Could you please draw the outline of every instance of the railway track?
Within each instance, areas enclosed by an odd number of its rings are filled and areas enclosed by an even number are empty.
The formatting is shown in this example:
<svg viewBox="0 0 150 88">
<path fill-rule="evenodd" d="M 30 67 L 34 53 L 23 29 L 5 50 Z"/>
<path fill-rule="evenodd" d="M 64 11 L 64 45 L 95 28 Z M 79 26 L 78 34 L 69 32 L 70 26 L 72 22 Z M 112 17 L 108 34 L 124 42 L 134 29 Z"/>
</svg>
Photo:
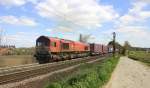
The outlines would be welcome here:
<svg viewBox="0 0 150 88">
<path fill-rule="evenodd" d="M 63 62 L 71 61 L 71 60 L 64 60 L 66 61 L 53 62 L 54 63 L 40 64 L 36 63 L 23 65 L 16 66 L 8 67 L 0 68 L 0 75 L 1 75 L 14 72 L 21 71 L 29 69 L 31 69 L 43 66 L 48 65 L 53 65 L 57 63 L 58 64 L 65 63 Z M 77 59 L 72 59 L 72 62 L 73 61 L 78 60 L 81 58 Z"/>
<path fill-rule="evenodd" d="M 0 75 L 8 73 L 15 71 L 26 69 L 32 67 L 37 66 L 39 64 L 37 63 L 33 63 L 33 64 L 19 65 L 18 66 L 6 67 L 0 68 Z"/>
<path fill-rule="evenodd" d="M 99 56 L 96 56 L 92 57 L 86 57 L 83 59 L 84 58 L 70 60 L 57 62 L 45 64 L 38 64 L 23 66 L 19 68 L 20 67 L 17 67 L 12 70 L 10 69 L 12 68 L 6 69 L 0 72 L 0 85 L 10 83 L 19 81 L 32 77 L 36 77 L 36 76 L 48 73 L 55 71 L 71 66 L 87 62 L 90 62 L 97 59 L 98 57 Z"/>
</svg>

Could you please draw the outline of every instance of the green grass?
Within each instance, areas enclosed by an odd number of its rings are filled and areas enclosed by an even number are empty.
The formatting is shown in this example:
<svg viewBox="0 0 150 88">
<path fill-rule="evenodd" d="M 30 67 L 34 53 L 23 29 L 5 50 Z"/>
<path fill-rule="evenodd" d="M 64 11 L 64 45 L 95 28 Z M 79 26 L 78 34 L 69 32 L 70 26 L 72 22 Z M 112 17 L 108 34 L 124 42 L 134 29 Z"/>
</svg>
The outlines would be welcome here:
<svg viewBox="0 0 150 88">
<path fill-rule="evenodd" d="M 111 75 L 112 72 L 117 64 L 118 60 L 119 62 L 119 57 L 114 58 L 110 57 L 112 58 L 108 58 L 101 62 L 100 60 L 100 62 L 96 62 L 92 64 L 84 64 L 80 66 L 78 70 L 67 77 L 66 77 L 62 80 L 52 83 L 49 83 L 47 87 L 45 88 L 99 88 L 103 86 L 109 79 Z"/>
<path fill-rule="evenodd" d="M 138 60 L 148 64 L 150 67 L 150 53 L 143 51 L 130 51 L 129 55 L 127 56 L 130 58 L 135 59 L 133 60 Z"/>
</svg>

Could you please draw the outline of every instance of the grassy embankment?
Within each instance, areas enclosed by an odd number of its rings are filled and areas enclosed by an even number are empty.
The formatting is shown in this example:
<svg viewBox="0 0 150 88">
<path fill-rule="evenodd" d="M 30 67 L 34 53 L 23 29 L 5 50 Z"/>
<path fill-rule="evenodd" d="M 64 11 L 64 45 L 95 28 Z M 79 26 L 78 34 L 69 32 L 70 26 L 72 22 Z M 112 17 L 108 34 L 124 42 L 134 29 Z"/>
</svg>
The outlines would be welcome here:
<svg viewBox="0 0 150 88">
<path fill-rule="evenodd" d="M 133 58 L 132 59 L 141 61 L 149 65 L 150 67 L 150 51 L 149 53 L 144 51 L 130 51 L 129 55 L 128 56 L 129 58 Z"/>
<path fill-rule="evenodd" d="M 69 76 L 65 77 L 61 80 L 57 81 L 53 83 L 47 84 L 49 85 L 45 87 L 48 88 L 99 88 L 103 86 L 109 79 L 111 75 L 112 72 L 116 66 L 119 60 L 119 57 L 114 58 L 110 57 L 108 58 L 101 62 L 101 61 L 90 64 L 88 64 L 86 63 L 80 66 L 79 69 L 74 72 L 70 74 L 64 74 Z"/>
<path fill-rule="evenodd" d="M 35 51 L 35 48 L 33 47 L 29 48 L 7 48 L 0 50 L 0 55 L 6 56 L 11 55 L 34 55 Z"/>
</svg>

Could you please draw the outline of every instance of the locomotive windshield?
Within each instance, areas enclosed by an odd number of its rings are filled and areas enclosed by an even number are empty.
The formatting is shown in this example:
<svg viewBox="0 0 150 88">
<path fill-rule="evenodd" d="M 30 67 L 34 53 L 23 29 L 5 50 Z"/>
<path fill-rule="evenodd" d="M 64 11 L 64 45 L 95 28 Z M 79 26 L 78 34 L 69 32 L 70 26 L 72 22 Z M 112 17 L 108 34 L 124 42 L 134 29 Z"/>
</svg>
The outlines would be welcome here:
<svg viewBox="0 0 150 88">
<path fill-rule="evenodd" d="M 37 46 L 47 46 L 49 45 L 45 42 L 37 42 Z"/>
<path fill-rule="evenodd" d="M 50 43 L 50 42 L 48 38 L 41 36 L 43 37 L 38 38 L 36 42 L 36 46 L 38 47 L 43 46 L 47 46 L 48 47 Z"/>
</svg>

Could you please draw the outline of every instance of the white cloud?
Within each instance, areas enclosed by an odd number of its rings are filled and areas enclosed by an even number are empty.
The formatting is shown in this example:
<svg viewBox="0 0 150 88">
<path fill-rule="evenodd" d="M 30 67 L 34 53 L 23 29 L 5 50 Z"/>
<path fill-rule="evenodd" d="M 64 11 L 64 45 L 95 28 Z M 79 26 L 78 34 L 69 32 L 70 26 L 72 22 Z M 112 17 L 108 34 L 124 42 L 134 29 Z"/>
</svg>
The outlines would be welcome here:
<svg viewBox="0 0 150 88">
<path fill-rule="evenodd" d="M 141 23 L 145 21 L 149 18 L 150 18 L 150 11 L 148 10 L 144 10 L 144 7 L 148 6 L 148 4 L 143 2 L 136 2 L 132 5 L 134 6 L 130 9 L 128 10 L 130 11 L 126 14 L 120 17 L 119 21 L 121 22 L 118 24 L 123 25 L 131 25 L 137 23 Z"/>
<path fill-rule="evenodd" d="M 141 47 L 149 47 L 150 43 L 150 38 L 148 38 L 150 34 L 149 28 L 147 24 L 148 20 L 149 18 L 150 20 L 150 11 L 145 9 L 148 5 L 149 4 L 145 2 L 147 1 L 142 0 L 138 0 L 138 1 L 133 3 L 132 6 L 132 8 L 129 8 L 129 11 L 119 18 L 117 23 L 114 28 L 115 28 L 115 30 L 111 30 L 111 32 L 113 31 L 117 32 L 118 37 L 116 38 L 123 44 L 126 40 L 128 41 L 132 44 L 130 45 Z"/>
<path fill-rule="evenodd" d="M 6 44 L 10 45 L 8 44 L 13 45 L 14 45 L 18 47 L 31 47 L 35 46 L 36 38 L 37 38 L 41 35 L 37 33 L 33 33 L 21 32 L 17 32 L 17 33 L 9 35 L 7 35 L 4 37 L 5 41 L 5 45 Z"/>
<path fill-rule="evenodd" d="M 0 0 L 0 5 L 9 6 L 20 6 L 25 4 L 26 2 L 26 0 Z"/>
<path fill-rule="evenodd" d="M 65 39 L 77 41 L 78 39 L 79 34 L 75 33 L 72 33 L 73 30 L 67 28 L 67 29 L 64 27 L 60 28 L 62 27 L 58 27 L 55 29 L 56 28 L 52 29 L 50 28 L 46 29 L 47 33 L 48 31 L 50 35 L 50 37 L 56 37 Z M 70 31 L 71 31 L 71 32 L 70 33 Z"/>
<path fill-rule="evenodd" d="M 119 28 L 116 30 L 116 31 L 119 36 L 118 39 L 122 41 L 122 40 L 125 41 L 127 40 L 132 43 L 130 44 L 133 46 L 148 47 L 149 47 L 150 43 L 149 40 L 150 42 L 149 34 L 150 36 L 150 32 L 147 27 L 141 26 L 127 26 L 123 27 L 123 26 Z"/>
<path fill-rule="evenodd" d="M 138 1 L 148 3 L 150 3 L 150 0 L 135 0 Z"/>
<path fill-rule="evenodd" d="M 102 23 L 107 21 L 111 21 L 118 17 L 118 15 L 117 13 L 112 6 L 108 5 L 102 5 L 97 2 L 95 1 L 97 0 L 48 0 L 41 2 L 38 5 L 37 3 L 36 9 L 38 10 L 39 16 L 40 14 L 43 18 L 44 17 L 51 19 L 54 19 L 60 23 L 73 25 L 87 27 L 87 28 L 91 27 L 100 27 Z"/>
<path fill-rule="evenodd" d="M 121 25 L 123 26 L 118 26 L 118 28 L 114 29 L 107 30 L 103 32 L 105 35 L 105 36 L 110 35 L 113 33 L 111 32 L 116 32 L 117 36 L 116 34 L 116 39 L 119 43 L 123 45 L 124 43 L 124 41 L 129 41 L 132 46 L 143 47 L 150 47 L 149 44 L 150 46 L 150 37 L 149 39 L 150 32 L 149 28 L 145 26 L 137 26 L 131 25 L 133 26 L 129 25 L 131 26 L 128 25 L 128 26 L 123 25 L 125 26 Z M 112 38 L 112 36 L 109 37 Z M 106 39 L 108 39 L 107 37 Z"/>
<path fill-rule="evenodd" d="M 41 0 L 25 0 L 34 4 L 36 4 Z"/>
<path fill-rule="evenodd" d="M 55 29 L 46 29 L 46 31 L 53 33 L 69 33 L 73 32 L 73 30 L 69 28 L 62 26 L 58 26 L 60 27 L 56 27 Z"/>
<path fill-rule="evenodd" d="M 11 16 L 1 16 L 0 19 L 0 23 L 6 23 L 15 25 L 19 25 L 30 26 L 34 26 L 38 24 L 33 20 L 33 19 L 25 17 L 17 17 L 13 16 L 9 15 Z"/>
<path fill-rule="evenodd" d="M 27 3 L 27 2 L 31 2 L 31 3 L 35 4 L 40 0 L 0 0 L 0 5 L 11 7 L 9 6 L 21 6 Z"/>
<path fill-rule="evenodd" d="M 116 30 L 116 32 L 121 33 L 125 33 L 125 35 L 129 35 L 136 36 L 138 37 L 140 33 L 140 37 L 144 36 L 148 36 L 149 34 L 148 30 L 147 32 L 146 30 L 148 29 L 142 26 L 124 26 L 123 28 L 123 26 L 119 28 Z"/>
</svg>

